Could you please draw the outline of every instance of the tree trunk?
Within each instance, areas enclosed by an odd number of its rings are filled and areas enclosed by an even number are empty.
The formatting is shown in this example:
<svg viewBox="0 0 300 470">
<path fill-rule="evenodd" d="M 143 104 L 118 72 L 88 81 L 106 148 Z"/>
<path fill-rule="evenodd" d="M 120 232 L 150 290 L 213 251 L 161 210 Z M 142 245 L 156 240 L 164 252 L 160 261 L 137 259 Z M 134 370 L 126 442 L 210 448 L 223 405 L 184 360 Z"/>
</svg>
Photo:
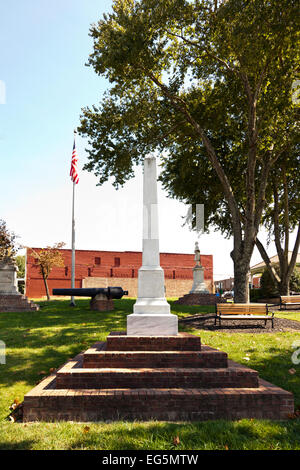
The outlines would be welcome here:
<svg viewBox="0 0 300 470">
<path fill-rule="evenodd" d="M 249 303 L 249 264 L 246 260 L 241 259 L 237 260 L 234 260 L 234 303 Z"/>
<path fill-rule="evenodd" d="M 45 287 L 47 298 L 48 302 L 50 300 L 50 296 L 48 287 L 47 280 L 46 276 L 45 276 L 43 272 L 43 279 Z"/>
<path fill-rule="evenodd" d="M 279 285 L 279 291 L 280 295 L 289 295 L 290 290 L 289 287 L 289 283 L 290 279 L 285 275 L 282 279 Z"/>
</svg>

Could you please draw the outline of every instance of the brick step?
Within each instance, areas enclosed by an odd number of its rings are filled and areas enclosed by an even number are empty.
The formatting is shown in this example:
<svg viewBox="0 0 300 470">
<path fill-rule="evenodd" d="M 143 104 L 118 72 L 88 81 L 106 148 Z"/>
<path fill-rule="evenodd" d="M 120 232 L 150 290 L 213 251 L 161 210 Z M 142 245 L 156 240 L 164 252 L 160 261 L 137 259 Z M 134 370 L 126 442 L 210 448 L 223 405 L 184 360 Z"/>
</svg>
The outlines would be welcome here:
<svg viewBox="0 0 300 470">
<path fill-rule="evenodd" d="M 237 367 L 213 369 L 198 368 L 170 368 L 116 369 L 93 369 L 75 368 L 69 365 L 64 367 L 57 372 L 57 376 L 56 385 L 58 389 L 72 388 L 76 389 L 131 388 L 221 388 L 232 387 L 230 388 L 242 387 L 253 388 L 258 386 L 258 373 L 250 369 L 246 369 L 242 367 Z"/>
<path fill-rule="evenodd" d="M 111 351 L 103 350 L 103 344 L 100 344 L 99 347 L 91 348 L 84 353 L 83 358 L 83 367 L 86 368 L 160 368 L 185 368 L 227 368 L 227 354 L 202 345 L 201 351 Z"/>
<path fill-rule="evenodd" d="M 1 307 L 0 305 L 0 312 L 14 312 L 18 313 L 19 312 L 24 312 L 37 311 L 40 309 L 37 307 L 33 307 L 26 305 L 28 306 L 20 307 Z"/>
<path fill-rule="evenodd" d="M 55 378 L 50 376 L 24 396 L 23 417 L 23 422 L 40 421 L 56 421 L 67 420 L 83 422 L 109 420 L 154 420 L 177 421 L 199 421 L 223 419 L 232 420 L 247 418 L 282 420 L 288 418 L 294 411 L 294 402 L 292 394 L 260 379 L 259 388 L 183 389 L 145 389 L 113 389 L 91 390 L 56 389 Z"/>
<path fill-rule="evenodd" d="M 35 311 L 39 310 L 39 305 L 38 305 L 31 301 L 24 295 L 0 295 L 0 311 L 3 312 L 14 312 L 31 311 Z"/>
<path fill-rule="evenodd" d="M 112 332 L 107 337 L 107 343 L 106 350 L 109 351 L 199 351 L 201 347 L 200 337 L 186 333 L 180 333 L 176 336 L 147 336 L 143 337 L 133 336 L 127 336 L 125 332 Z"/>
</svg>

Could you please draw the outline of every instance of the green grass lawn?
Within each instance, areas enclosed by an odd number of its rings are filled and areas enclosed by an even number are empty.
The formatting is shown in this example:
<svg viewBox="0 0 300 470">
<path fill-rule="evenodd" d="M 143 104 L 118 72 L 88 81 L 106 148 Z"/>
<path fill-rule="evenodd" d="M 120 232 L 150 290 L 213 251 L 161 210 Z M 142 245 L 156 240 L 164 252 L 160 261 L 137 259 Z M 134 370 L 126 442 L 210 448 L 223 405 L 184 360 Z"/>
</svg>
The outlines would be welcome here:
<svg viewBox="0 0 300 470">
<path fill-rule="evenodd" d="M 104 340 L 111 330 L 123 330 L 126 326 L 126 317 L 132 310 L 134 299 L 123 299 L 115 302 L 115 311 L 106 313 L 89 311 L 89 300 L 76 300 L 76 308 L 70 308 L 67 300 L 61 301 L 41 302 L 40 312 L 20 313 L 0 313 L 0 339 L 6 343 L 7 363 L 0 366 L 0 449 L 161 449 L 174 449 L 173 438 L 178 435 L 181 443 L 175 449 L 300 449 L 300 419 L 281 422 L 276 422 L 253 420 L 219 421 L 199 423 L 133 422 L 90 423 L 86 429 L 87 423 L 35 423 L 31 424 L 11 423 L 5 420 L 9 412 L 9 406 L 17 397 L 21 402 L 25 393 L 34 387 L 35 383 L 48 374 L 50 369 L 59 367 L 67 360 L 98 340 Z M 283 332 L 251 334 L 216 332 L 193 330 L 186 325 L 180 329 L 201 335 L 202 342 L 227 352 L 230 358 L 259 371 L 260 376 L 294 393 L 296 405 L 300 407 L 300 365 L 293 365 L 291 361 L 292 345 L 295 340 L 300 340 L 300 332 Z M 174 305 L 172 300 L 172 312 L 181 317 L 195 313 L 213 311 L 213 307 L 191 307 Z M 288 313 L 279 312 L 275 315 L 300 321 L 300 314 L 296 312 Z M 295 374 L 289 372 L 293 367 Z"/>
</svg>

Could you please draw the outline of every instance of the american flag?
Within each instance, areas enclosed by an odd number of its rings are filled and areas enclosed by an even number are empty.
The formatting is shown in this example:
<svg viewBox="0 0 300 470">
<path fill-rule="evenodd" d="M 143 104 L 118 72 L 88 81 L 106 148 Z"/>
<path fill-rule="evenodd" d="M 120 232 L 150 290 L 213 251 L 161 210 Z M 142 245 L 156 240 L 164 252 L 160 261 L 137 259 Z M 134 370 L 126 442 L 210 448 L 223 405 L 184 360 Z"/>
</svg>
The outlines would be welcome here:
<svg viewBox="0 0 300 470">
<path fill-rule="evenodd" d="M 76 149 L 75 140 L 74 138 L 74 142 L 72 156 L 70 173 L 71 179 L 73 183 L 78 184 L 79 180 L 79 177 L 77 169 L 77 165 L 78 159 Z"/>
</svg>

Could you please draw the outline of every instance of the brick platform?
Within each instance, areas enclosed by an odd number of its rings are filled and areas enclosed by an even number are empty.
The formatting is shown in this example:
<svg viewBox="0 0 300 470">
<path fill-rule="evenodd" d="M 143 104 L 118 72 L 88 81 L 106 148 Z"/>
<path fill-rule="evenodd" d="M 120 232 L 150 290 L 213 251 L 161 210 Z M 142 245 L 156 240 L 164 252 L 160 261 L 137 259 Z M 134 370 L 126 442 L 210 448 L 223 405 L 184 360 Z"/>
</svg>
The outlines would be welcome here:
<svg viewBox="0 0 300 470">
<path fill-rule="evenodd" d="M 175 303 L 175 304 L 188 305 L 214 305 L 217 303 L 227 303 L 226 299 L 219 297 L 214 294 L 207 294 L 203 293 L 203 294 L 199 293 L 201 294 L 187 294 L 182 297 L 179 298 Z"/>
<path fill-rule="evenodd" d="M 92 298 L 90 301 L 90 308 L 91 310 L 100 311 L 113 311 L 114 309 L 114 304 L 113 299 L 104 298 L 102 299 Z"/>
<path fill-rule="evenodd" d="M 35 311 L 39 310 L 39 306 L 33 302 L 29 300 L 26 296 L 20 294 L 14 295 L 1 295 L 0 293 L 0 312 L 16 312 L 31 311 Z"/>
<path fill-rule="evenodd" d="M 198 336 L 181 333 L 177 336 L 165 337 L 131 337 L 121 333 L 112 333 L 107 338 L 107 343 L 99 342 L 89 349 L 68 362 L 54 374 L 44 380 L 36 387 L 24 396 L 24 421 L 53 421 L 58 420 L 91 421 L 123 419 L 189 420 L 256 418 L 277 419 L 286 419 L 294 410 L 293 394 L 259 379 L 257 372 L 228 360 L 227 354 L 201 344 Z"/>
</svg>

